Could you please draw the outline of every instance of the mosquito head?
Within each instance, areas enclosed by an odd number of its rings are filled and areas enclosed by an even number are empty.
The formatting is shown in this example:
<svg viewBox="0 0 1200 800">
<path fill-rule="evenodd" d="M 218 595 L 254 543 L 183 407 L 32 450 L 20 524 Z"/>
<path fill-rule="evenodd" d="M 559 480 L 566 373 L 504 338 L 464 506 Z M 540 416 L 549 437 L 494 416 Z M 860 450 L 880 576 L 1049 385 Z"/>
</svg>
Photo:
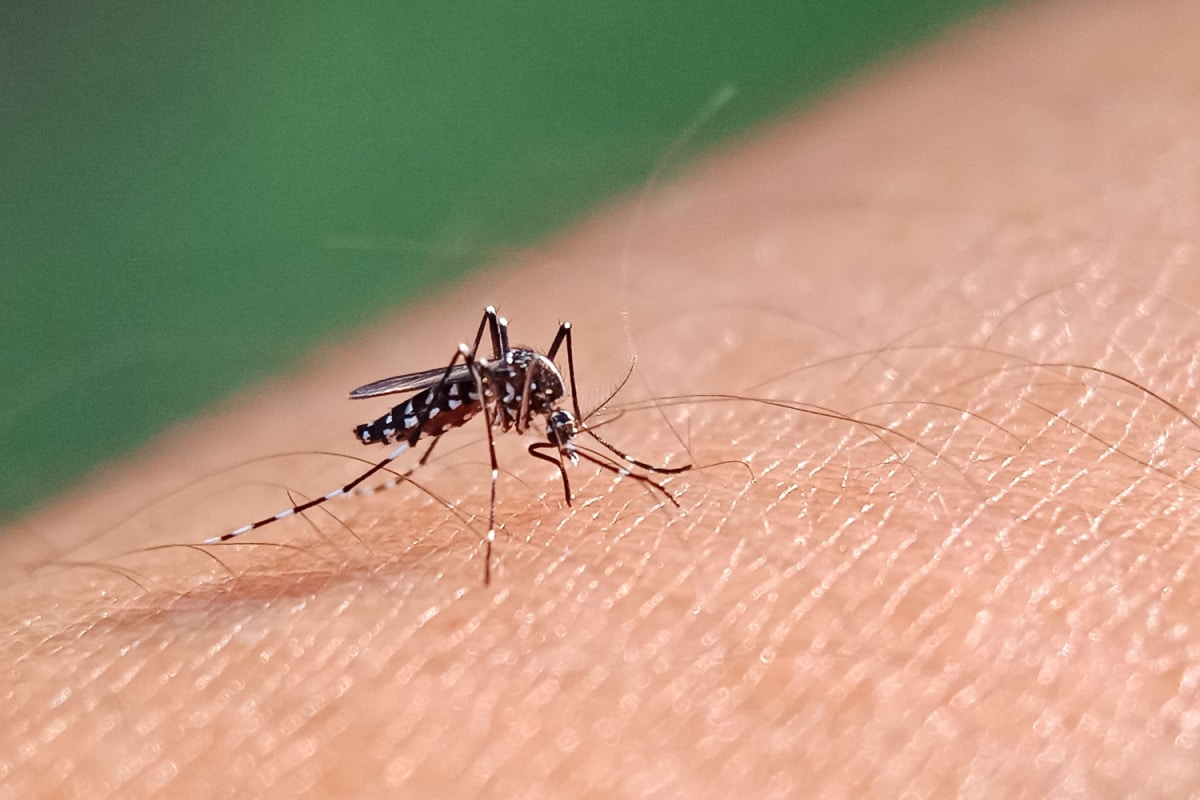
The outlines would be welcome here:
<svg viewBox="0 0 1200 800">
<path fill-rule="evenodd" d="M 573 456 L 573 440 L 579 431 L 577 422 L 572 412 L 562 409 L 556 409 L 547 416 L 547 439 L 561 451 L 569 453 Z"/>
</svg>

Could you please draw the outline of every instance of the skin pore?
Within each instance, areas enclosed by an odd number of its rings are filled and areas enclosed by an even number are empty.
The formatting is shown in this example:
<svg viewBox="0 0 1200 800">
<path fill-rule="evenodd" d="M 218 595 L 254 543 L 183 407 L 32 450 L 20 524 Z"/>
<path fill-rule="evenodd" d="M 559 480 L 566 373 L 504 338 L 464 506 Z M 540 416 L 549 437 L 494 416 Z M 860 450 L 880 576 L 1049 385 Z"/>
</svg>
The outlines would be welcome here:
<svg viewBox="0 0 1200 800">
<path fill-rule="evenodd" d="M 1182 796 L 1200 784 L 1200 590 L 1198 579 L 1200 259 L 1200 8 L 1181 0 L 1147 7 L 1115 2 L 1055 2 L 1023 7 L 933 47 L 718 155 L 681 182 L 609 211 L 350 344 L 315 355 L 307 372 L 189 426 L 5 534 L 0 796 L 516 796 L 1029 795 Z M 682 506 L 584 464 L 570 471 L 576 502 L 567 508 L 554 470 L 501 437 L 500 531 L 491 587 L 480 580 L 489 478 L 479 425 L 447 437 L 415 485 L 350 501 L 254 532 L 255 545 L 183 548 L 290 504 L 277 483 L 315 496 L 339 485 L 362 466 L 318 451 L 378 456 L 349 442 L 350 430 L 388 405 L 341 400 L 356 384 L 446 362 L 491 302 L 509 319 L 514 342 L 545 348 L 562 318 L 572 320 L 584 410 L 601 402 L 637 354 L 636 372 L 614 402 L 604 437 L 648 462 L 709 465 L 665 482 Z M 306 454 L 237 467 L 238 462 L 284 451 Z"/>
</svg>

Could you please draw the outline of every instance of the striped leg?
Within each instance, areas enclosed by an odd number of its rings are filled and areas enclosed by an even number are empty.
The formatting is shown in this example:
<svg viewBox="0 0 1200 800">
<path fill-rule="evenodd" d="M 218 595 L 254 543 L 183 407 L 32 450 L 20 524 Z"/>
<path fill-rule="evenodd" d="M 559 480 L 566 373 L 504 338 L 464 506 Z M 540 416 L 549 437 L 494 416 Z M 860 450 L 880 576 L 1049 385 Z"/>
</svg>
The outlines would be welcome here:
<svg viewBox="0 0 1200 800">
<path fill-rule="evenodd" d="M 401 455 L 411 449 L 411 442 L 405 441 L 393 450 L 388 456 L 342 487 L 323 496 L 285 510 L 271 516 L 246 525 L 223 535 L 205 540 L 203 544 L 213 544 L 227 541 L 261 527 L 313 508 L 335 498 L 348 494 L 366 479 L 380 471 Z"/>
<path fill-rule="evenodd" d="M 486 541 L 484 582 L 485 586 L 490 584 L 492 551 L 495 538 L 495 516 L 497 496 L 498 472 L 498 460 L 496 455 L 491 411 L 484 388 L 482 376 L 475 358 L 475 352 L 463 343 L 459 351 L 465 360 L 469 370 L 475 381 L 477 394 L 484 415 L 491 469 L 491 486 L 488 531 Z M 501 343 L 507 345 L 506 321 L 500 318 L 498 327 Z"/>
</svg>

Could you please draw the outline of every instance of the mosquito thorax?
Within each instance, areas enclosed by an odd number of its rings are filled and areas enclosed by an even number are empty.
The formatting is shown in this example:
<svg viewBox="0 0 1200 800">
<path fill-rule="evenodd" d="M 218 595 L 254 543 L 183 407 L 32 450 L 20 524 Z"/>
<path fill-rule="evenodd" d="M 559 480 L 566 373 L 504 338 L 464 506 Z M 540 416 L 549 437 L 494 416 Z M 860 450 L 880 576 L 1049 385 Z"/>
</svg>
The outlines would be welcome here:
<svg viewBox="0 0 1200 800">
<path fill-rule="evenodd" d="M 511 398 L 504 401 L 519 404 L 522 398 L 520 394 L 527 379 L 530 393 L 528 408 L 533 414 L 547 414 L 554 410 L 557 403 L 565 394 L 565 384 L 561 372 L 553 361 L 543 354 L 531 349 L 517 348 L 508 352 L 501 366 L 487 369 L 493 390 L 503 398 L 507 386 L 513 387 Z M 496 389 L 496 383 L 506 384 L 505 388 Z"/>
<path fill-rule="evenodd" d="M 542 414 L 551 411 L 555 405 L 565 394 L 565 386 L 563 378 L 557 366 L 547 357 L 539 353 L 535 353 L 536 358 L 531 365 L 530 400 L 531 406 Z"/>
</svg>

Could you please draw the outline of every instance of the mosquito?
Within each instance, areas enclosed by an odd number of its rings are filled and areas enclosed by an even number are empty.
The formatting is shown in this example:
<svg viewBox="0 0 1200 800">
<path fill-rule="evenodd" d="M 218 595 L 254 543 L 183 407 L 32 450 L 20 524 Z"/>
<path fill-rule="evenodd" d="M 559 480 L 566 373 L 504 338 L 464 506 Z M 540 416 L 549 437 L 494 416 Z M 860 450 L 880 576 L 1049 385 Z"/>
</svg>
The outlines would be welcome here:
<svg viewBox="0 0 1200 800">
<path fill-rule="evenodd" d="M 689 471 L 694 465 L 671 467 L 650 465 L 613 446 L 589 427 L 579 408 L 575 374 L 571 323 L 563 322 L 545 354 L 532 348 L 510 346 L 507 321 L 490 305 L 485 310 L 471 346 L 460 344 L 448 366 L 378 380 L 352 390 L 350 399 L 364 399 L 393 394 L 417 392 L 375 420 L 355 427 L 355 437 L 364 445 L 399 443 L 387 456 L 337 490 L 209 540 L 205 544 L 224 542 L 347 494 L 426 438 L 431 442 L 410 473 L 427 463 L 442 434 L 483 413 L 491 468 L 489 527 L 486 539 L 484 584 L 490 583 L 499 469 L 495 446 L 495 433 L 515 430 L 519 435 L 528 432 L 538 416 L 545 419 L 545 440 L 528 445 L 530 455 L 558 466 L 567 504 L 571 506 L 572 496 L 566 464 L 577 465 L 580 458 L 622 477 L 631 477 L 662 493 L 677 508 L 679 503 L 664 485 L 646 475 L 633 472 L 632 467 L 655 474 L 670 475 Z M 577 444 L 579 435 L 586 434 L 619 459 Z M 565 343 L 567 363 L 567 381 L 554 360 Z M 492 358 L 480 358 L 479 349 L 486 331 L 490 339 Z M 571 410 L 561 407 L 569 384 Z"/>
</svg>

